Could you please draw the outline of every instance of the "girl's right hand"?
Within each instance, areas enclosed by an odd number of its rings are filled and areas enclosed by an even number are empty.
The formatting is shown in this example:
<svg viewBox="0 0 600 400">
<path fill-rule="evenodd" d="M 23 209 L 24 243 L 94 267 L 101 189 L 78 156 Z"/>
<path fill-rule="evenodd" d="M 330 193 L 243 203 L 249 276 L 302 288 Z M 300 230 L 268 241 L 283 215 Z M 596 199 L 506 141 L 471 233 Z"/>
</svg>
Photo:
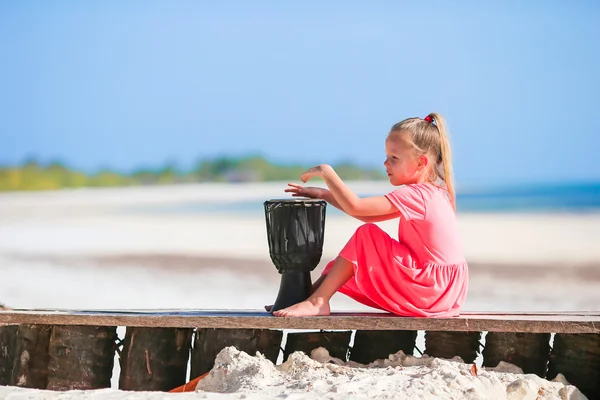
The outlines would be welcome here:
<svg viewBox="0 0 600 400">
<path fill-rule="evenodd" d="M 292 197 L 306 197 L 314 199 L 324 199 L 324 194 L 327 189 L 316 187 L 304 187 L 298 184 L 293 183 L 289 183 L 288 186 L 284 191 L 288 193 L 292 193 Z"/>
</svg>

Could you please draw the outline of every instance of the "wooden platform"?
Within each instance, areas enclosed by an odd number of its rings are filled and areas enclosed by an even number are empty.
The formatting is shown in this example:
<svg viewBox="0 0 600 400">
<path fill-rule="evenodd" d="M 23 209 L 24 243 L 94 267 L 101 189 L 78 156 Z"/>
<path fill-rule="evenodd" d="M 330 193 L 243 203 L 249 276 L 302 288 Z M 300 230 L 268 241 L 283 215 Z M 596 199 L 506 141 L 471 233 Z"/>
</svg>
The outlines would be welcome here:
<svg viewBox="0 0 600 400">
<path fill-rule="evenodd" d="M 600 333 L 600 312 L 530 313 L 512 313 L 494 312 L 490 313 L 464 312 L 460 317 L 450 318 L 415 318 L 399 317 L 386 313 L 365 313 L 361 312 L 349 313 L 334 313 L 330 316 L 320 317 L 280 318 L 258 310 L 107 310 L 13 309 L 0 312 L 0 325 L 27 324 L 54 325 L 80 325 L 179 328 L 274 329 L 289 329 L 358 330 L 408 330 L 518 332 L 545 333 Z"/>
</svg>

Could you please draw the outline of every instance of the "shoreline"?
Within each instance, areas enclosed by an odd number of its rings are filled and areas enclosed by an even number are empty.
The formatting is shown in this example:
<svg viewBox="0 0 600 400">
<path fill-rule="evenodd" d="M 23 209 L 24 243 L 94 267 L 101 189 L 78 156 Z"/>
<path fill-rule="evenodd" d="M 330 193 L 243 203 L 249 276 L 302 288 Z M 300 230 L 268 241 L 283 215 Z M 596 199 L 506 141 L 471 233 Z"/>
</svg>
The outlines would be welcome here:
<svg viewBox="0 0 600 400">
<path fill-rule="evenodd" d="M 283 181 L 226 183 L 220 182 L 188 183 L 172 185 L 154 185 L 140 186 L 68 188 L 57 190 L 27 191 L 14 191 L 0 192 L 0 216 L 3 208 L 9 207 L 15 210 L 31 208 L 86 207 L 90 210 L 94 208 L 105 210 L 114 210 L 120 207 L 137 206 L 164 206 L 183 203 L 206 204 L 210 203 L 227 204 L 251 201 L 261 202 L 271 199 L 293 198 L 283 191 L 289 182 L 299 182 L 293 180 Z M 461 203 L 460 196 L 481 196 L 487 193 L 496 195 L 503 192 L 498 188 L 504 188 L 505 194 L 518 196 L 524 190 L 532 187 L 553 188 L 569 186 L 569 183 L 559 182 L 558 183 L 508 184 L 497 184 L 491 183 L 458 185 L 457 194 Z M 593 204 L 584 203 L 578 208 L 563 204 L 566 208 L 561 208 L 557 203 L 555 208 L 545 210 L 532 208 L 530 203 L 524 209 L 514 208 L 494 208 L 489 212 L 487 208 L 481 209 L 477 208 L 461 211 L 459 206 L 459 214 L 514 213 L 555 215 L 568 214 L 600 214 L 600 204 L 594 201 Z M 395 189 L 387 179 L 364 181 L 346 181 L 347 186 L 359 196 L 387 194 Z M 309 186 L 326 187 L 323 181 L 315 180 Z M 588 181 L 579 184 L 598 186 L 600 182 Z M 473 200 L 465 198 L 461 201 L 468 202 Z"/>
<path fill-rule="evenodd" d="M 245 258 L 196 254 L 156 253 L 135 253 L 72 255 L 46 254 L 5 253 L 0 256 L 6 260 L 24 264 L 31 263 L 45 263 L 68 268 L 73 267 L 98 268 L 104 271 L 125 267 L 150 271 L 168 271 L 179 274 L 224 271 L 235 274 L 248 275 L 279 282 L 279 273 L 270 259 L 260 258 Z M 552 264 L 544 262 L 538 263 L 526 262 L 522 263 L 508 262 L 468 262 L 470 278 L 489 277 L 507 281 L 523 279 L 554 280 L 575 282 L 582 281 L 587 283 L 600 282 L 600 262 L 572 264 L 556 263 Z M 324 258 L 310 274 L 314 277 L 318 277 L 329 260 Z M 540 276 L 541 269 L 545 275 Z"/>
</svg>

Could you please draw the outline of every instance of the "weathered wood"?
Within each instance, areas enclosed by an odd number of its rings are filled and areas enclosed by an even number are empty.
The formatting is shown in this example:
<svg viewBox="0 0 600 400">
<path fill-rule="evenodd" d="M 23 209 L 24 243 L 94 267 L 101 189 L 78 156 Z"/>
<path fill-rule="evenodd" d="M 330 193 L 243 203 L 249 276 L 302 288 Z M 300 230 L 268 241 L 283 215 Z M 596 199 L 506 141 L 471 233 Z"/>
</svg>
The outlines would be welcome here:
<svg viewBox="0 0 600 400">
<path fill-rule="evenodd" d="M 283 332 L 279 330 L 241 329 L 222 329 L 206 328 L 197 330 L 192 351 L 191 362 L 191 379 L 197 377 L 209 371 L 213 368 L 215 359 L 218 353 L 225 347 L 232 346 L 253 356 L 259 352 L 272 362 L 276 363 L 280 350 Z"/>
<path fill-rule="evenodd" d="M 472 363 L 477 357 L 480 345 L 481 332 L 458 332 L 436 331 L 425 331 L 425 349 L 424 353 L 430 356 L 449 359 L 459 355 L 465 363 Z"/>
<path fill-rule="evenodd" d="M 283 356 L 283 360 L 286 361 L 289 355 L 296 351 L 301 351 L 310 357 L 312 350 L 321 347 L 326 348 L 331 356 L 347 361 L 348 357 L 349 347 L 352 331 L 337 331 L 335 332 L 310 332 L 288 333 Z"/>
<path fill-rule="evenodd" d="M 187 368 L 190 352 L 193 329 L 187 328 L 183 329 L 177 328 L 135 328 L 127 327 L 123 344 L 119 389 L 124 390 L 147 391 L 168 391 L 182 385 L 186 382 Z"/>
<path fill-rule="evenodd" d="M 547 365 L 550 353 L 550 334 L 514 333 L 489 332 L 486 336 L 486 341 L 485 346 L 482 352 L 483 358 L 483 366 L 488 367 L 496 367 L 501 360 L 518 366 L 527 374 L 532 373 L 542 377 L 546 376 Z"/>
<path fill-rule="evenodd" d="M 275 317 L 266 312 L 256 311 L 190 310 L 125 310 L 117 311 L 21 310 L 0 311 L 0 324 L 34 324 L 152 327 L 258 329 L 280 329 L 401 330 L 463 331 L 529 332 L 534 333 L 600 333 L 600 312 L 551 314 L 547 313 L 486 313 L 464 312 L 460 317 L 450 318 L 418 318 L 398 317 L 391 314 L 379 312 L 367 313 L 335 313 L 326 317 Z"/>
<path fill-rule="evenodd" d="M 48 381 L 49 347 L 49 343 L 52 330 L 52 326 L 44 325 L 20 325 L 18 328 L 15 346 L 15 357 L 12 374 L 11 385 L 27 388 L 46 389 Z"/>
<path fill-rule="evenodd" d="M 596 334 L 557 334 L 555 336 L 548 366 L 547 378 L 552 379 L 559 373 L 563 374 L 568 382 L 576 386 L 588 399 L 600 399 L 600 335 Z"/>
<path fill-rule="evenodd" d="M 51 390 L 96 389 L 110 387 L 110 381 L 113 370 L 116 334 L 116 327 L 72 326 L 54 326 L 50 337 L 49 348 L 48 382 L 47 389 Z"/>
<path fill-rule="evenodd" d="M 413 355 L 414 348 L 417 335 L 417 331 L 369 331 L 357 330 L 355 336 L 354 343 L 350 351 L 350 360 L 363 364 L 367 364 L 379 359 L 384 359 L 393 354 L 401 350 L 408 355 Z"/>
<path fill-rule="evenodd" d="M 0 385 L 9 385 L 11 381 L 13 365 L 15 357 L 15 345 L 18 326 L 16 325 L 6 325 L 4 326 L 0 326 Z"/>
</svg>

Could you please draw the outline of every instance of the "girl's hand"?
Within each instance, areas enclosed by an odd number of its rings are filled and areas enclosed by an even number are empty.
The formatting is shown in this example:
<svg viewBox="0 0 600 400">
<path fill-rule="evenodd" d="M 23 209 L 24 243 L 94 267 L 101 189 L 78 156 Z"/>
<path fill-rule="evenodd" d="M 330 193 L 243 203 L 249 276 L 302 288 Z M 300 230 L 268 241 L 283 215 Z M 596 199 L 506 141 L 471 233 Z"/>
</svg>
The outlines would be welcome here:
<svg viewBox="0 0 600 400">
<path fill-rule="evenodd" d="M 319 165 L 309 169 L 309 170 L 302 174 L 300 178 L 303 183 L 305 183 L 313 177 L 319 176 L 323 175 L 322 174 L 324 166 L 323 165 Z"/>
<path fill-rule="evenodd" d="M 284 191 L 288 193 L 292 193 L 292 197 L 306 197 L 314 199 L 323 199 L 324 193 L 327 189 L 320 188 L 316 187 L 304 187 L 298 184 L 293 183 L 289 183 L 287 188 Z"/>
</svg>

